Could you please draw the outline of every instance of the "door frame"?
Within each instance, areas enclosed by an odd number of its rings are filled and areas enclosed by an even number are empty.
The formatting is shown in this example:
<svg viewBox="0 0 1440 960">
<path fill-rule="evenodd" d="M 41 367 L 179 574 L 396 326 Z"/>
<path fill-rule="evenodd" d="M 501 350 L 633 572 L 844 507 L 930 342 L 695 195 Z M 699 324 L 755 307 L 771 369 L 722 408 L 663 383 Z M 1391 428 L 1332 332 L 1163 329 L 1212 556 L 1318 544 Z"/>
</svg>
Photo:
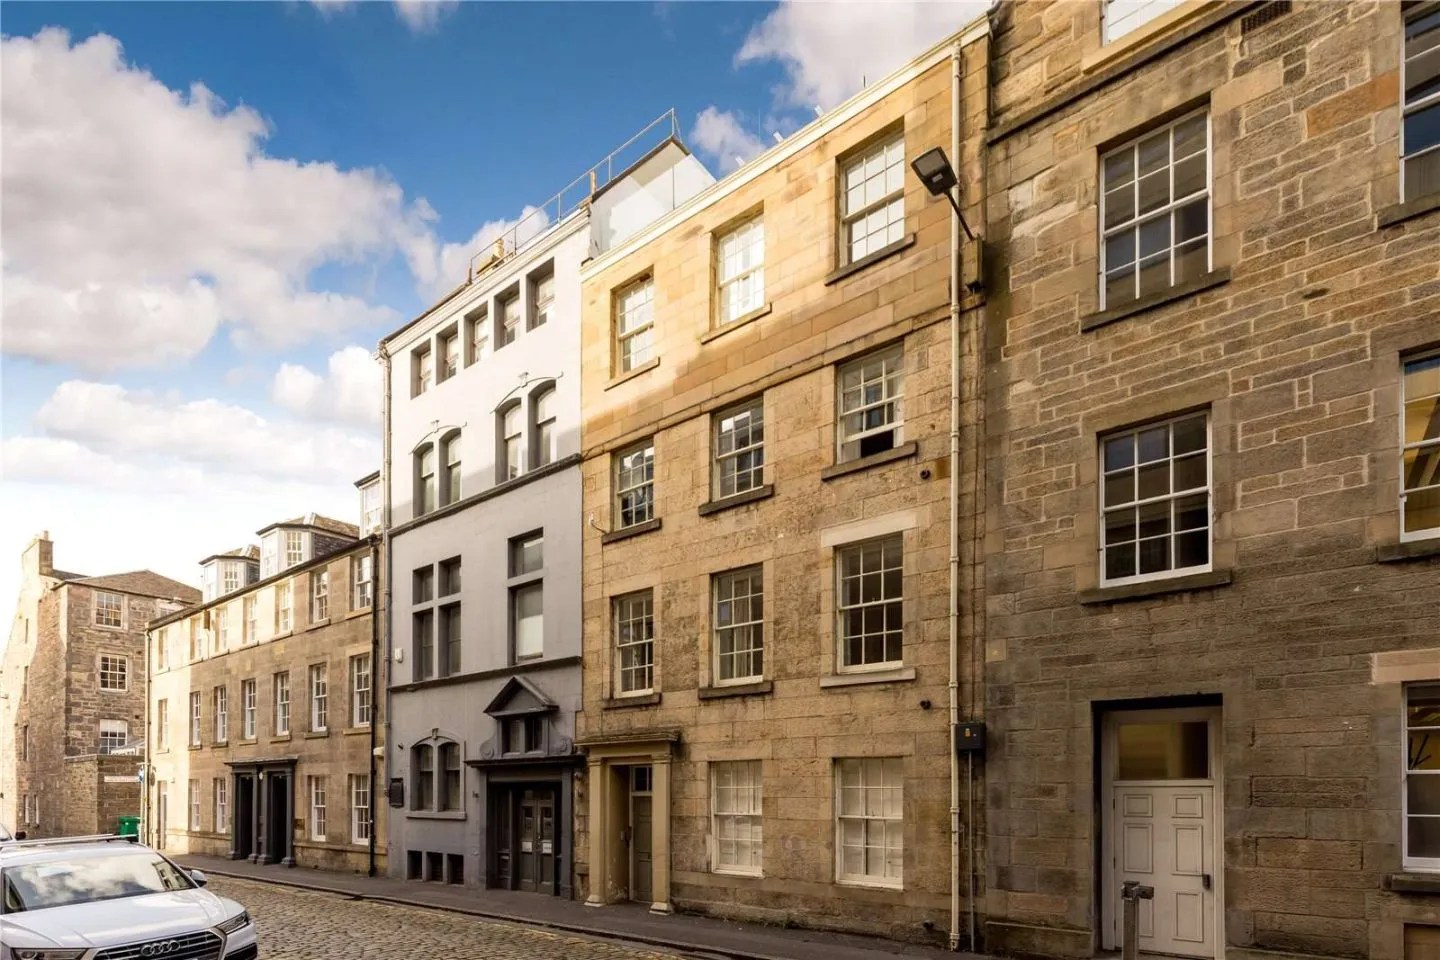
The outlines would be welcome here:
<svg viewBox="0 0 1440 960">
<path fill-rule="evenodd" d="M 1121 946 L 1121 916 L 1119 892 L 1115 882 L 1116 835 L 1115 808 L 1116 732 L 1122 722 L 1205 720 L 1210 724 L 1208 741 L 1210 777 L 1205 780 L 1174 780 L 1153 782 L 1167 786 L 1190 784 L 1210 786 L 1212 793 L 1212 861 L 1216 867 L 1213 876 L 1212 938 L 1215 960 L 1225 958 L 1224 889 L 1225 878 L 1224 829 L 1223 706 L 1217 705 L 1105 710 L 1101 716 L 1099 784 L 1102 820 L 1099 840 L 1100 860 L 1099 885 L 1100 943 L 1102 950 L 1118 950 Z M 1150 781 L 1134 781 L 1141 786 Z"/>
<path fill-rule="evenodd" d="M 653 766 L 647 763 L 631 765 L 627 770 L 628 793 L 627 800 L 628 822 L 630 841 L 628 854 L 629 864 L 629 898 L 632 902 L 643 903 L 654 903 L 654 862 L 655 856 L 654 831 L 654 816 Z M 637 873 L 638 832 L 636 828 L 635 805 L 636 798 L 644 798 L 650 802 L 650 898 L 638 898 Z M 636 771 L 642 768 L 646 769 L 651 779 L 649 789 L 639 790 L 635 789 Z"/>
</svg>

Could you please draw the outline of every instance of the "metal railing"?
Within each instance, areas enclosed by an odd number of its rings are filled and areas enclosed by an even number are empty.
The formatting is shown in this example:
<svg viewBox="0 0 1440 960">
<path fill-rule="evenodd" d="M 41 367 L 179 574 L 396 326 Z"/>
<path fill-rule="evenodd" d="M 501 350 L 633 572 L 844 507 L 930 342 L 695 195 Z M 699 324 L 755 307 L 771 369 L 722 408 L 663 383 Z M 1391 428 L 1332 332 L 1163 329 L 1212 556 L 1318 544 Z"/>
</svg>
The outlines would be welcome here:
<svg viewBox="0 0 1440 960">
<path fill-rule="evenodd" d="M 472 281 L 492 265 L 525 249 L 545 234 L 549 228 L 561 222 L 586 205 L 594 193 L 606 186 L 649 152 L 670 139 L 680 139 L 678 116 L 672 107 L 640 130 L 541 204 L 534 207 L 511 227 L 494 239 L 483 249 L 476 251 L 470 258 L 467 282 Z"/>
</svg>

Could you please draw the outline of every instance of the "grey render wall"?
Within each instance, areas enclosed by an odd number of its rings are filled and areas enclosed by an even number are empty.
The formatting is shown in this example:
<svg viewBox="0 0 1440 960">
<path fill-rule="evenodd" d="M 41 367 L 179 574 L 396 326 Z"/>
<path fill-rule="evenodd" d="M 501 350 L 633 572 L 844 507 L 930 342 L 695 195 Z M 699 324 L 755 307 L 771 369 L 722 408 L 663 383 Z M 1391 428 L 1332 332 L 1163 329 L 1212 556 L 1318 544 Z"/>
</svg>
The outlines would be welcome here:
<svg viewBox="0 0 1440 960">
<path fill-rule="evenodd" d="M 415 690 L 397 689 L 392 693 L 387 776 L 405 779 L 409 803 L 409 747 L 435 730 L 461 744 L 464 759 L 477 759 L 485 742 L 496 735 L 496 723 L 483 711 L 509 679 L 510 654 L 507 547 L 512 537 L 544 530 L 544 653 L 539 663 L 526 663 L 523 675 L 559 705 L 551 735 L 574 740 L 574 714 L 580 704 L 580 543 L 581 505 L 580 472 L 577 464 L 517 485 L 516 489 L 396 535 L 391 542 L 394 575 L 391 654 L 402 650 L 403 661 L 392 663 L 391 688 L 403 688 L 413 680 L 412 613 L 413 569 L 459 555 L 462 561 L 462 678 L 479 672 L 482 676 L 456 682 L 423 684 Z M 467 767 L 464 774 L 465 816 L 414 814 L 404 808 L 390 811 L 390 874 L 404 876 L 406 849 L 465 854 L 467 878 L 476 883 L 483 875 L 484 812 L 479 777 Z"/>
</svg>

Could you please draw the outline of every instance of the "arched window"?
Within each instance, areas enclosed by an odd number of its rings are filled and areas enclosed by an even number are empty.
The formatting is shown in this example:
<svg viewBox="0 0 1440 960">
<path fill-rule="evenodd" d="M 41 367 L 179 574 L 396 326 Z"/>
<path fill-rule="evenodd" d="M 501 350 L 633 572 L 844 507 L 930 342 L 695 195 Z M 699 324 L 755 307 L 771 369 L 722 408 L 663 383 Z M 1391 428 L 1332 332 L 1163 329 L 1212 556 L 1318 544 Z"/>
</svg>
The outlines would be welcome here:
<svg viewBox="0 0 1440 960">
<path fill-rule="evenodd" d="M 522 421 L 521 400 L 517 398 L 504 405 L 497 413 L 497 484 L 520 476 L 524 469 L 524 441 Z"/>
<path fill-rule="evenodd" d="M 416 449 L 414 454 L 415 466 L 415 486 L 414 495 L 416 516 L 421 516 L 433 511 L 436 506 L 436 455 L 434 443 L 426 443 Z"/>
<path fill-rule="evenodd" d="M 461 485 L 460 430 L 454 430 L 440 438 L 440 445 L 443 455 L 444 468 L 440 490 L 440 505 L 447 505 L 458 501 L 461 497 Z"/>
<path fill-rule="evenodd" d="M 431 810 L 435 809 L 434 768 L 434 754 L 432 744 L 418 744 L 412 748 L 412 795 L 411 810 Z"/>
<path fill-rule="evenodd" d="M 461 783 L 461 763 L 459 745 L 453 742 L 446 742 L 439 745 L 441 788 L 438 794 L 441 810 L 454 811 L 463 809 Z"/>
<path fill-rule="evenodd" d="M 536 468 L 545 466 L 556 459 L 555 443 L 556 397 L 556 388 L 554 382 L 550 381 L 542 385 L 531 394 L 530 406 L 531 420 L 531 454 L 533 462 L 532 466 Z"/>
</svg>

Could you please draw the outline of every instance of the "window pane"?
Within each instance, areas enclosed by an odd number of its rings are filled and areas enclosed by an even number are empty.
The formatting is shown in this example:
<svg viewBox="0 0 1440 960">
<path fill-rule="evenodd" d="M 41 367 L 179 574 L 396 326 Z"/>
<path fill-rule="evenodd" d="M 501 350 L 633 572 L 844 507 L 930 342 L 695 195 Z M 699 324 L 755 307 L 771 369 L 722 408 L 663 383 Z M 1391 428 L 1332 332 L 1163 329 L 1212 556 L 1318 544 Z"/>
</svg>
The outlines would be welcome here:
<svg viewBox="0 0 1440 960">
<path fill-rule="evenodd" d="M 1424 817 L 1409 817 L 1407 824 L 1407 855 L 1411 857 L 1440 858 L 1440 818 Z"/>
<path fill-rule="evenodd" d="M 1209 722 L 1200 720 L 1145 723 L 1123 723 L 1118 727 L 1117 737 L 1118 780 L 1135 780 L 1205 779 L 1209 777 Z"/>
</svg>

